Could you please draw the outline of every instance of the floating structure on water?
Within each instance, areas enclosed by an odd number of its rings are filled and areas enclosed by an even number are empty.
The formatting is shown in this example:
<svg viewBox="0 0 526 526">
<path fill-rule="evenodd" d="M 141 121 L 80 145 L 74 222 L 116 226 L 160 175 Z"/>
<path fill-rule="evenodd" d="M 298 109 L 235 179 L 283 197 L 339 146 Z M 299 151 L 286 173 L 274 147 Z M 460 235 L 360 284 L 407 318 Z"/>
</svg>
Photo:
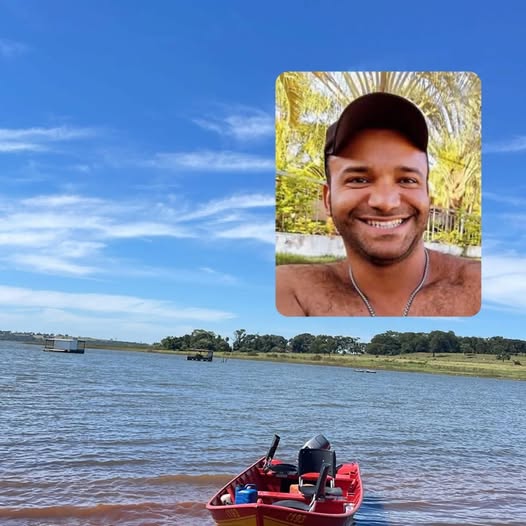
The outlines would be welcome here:
<svg viewBox="0 0 526 526">
<path fill-rule="evenodd" d="M 47 338 L 45 341 L 45 345 L 43 350 L 47 352 L 60 352 L 65 353 L 84 354 L 85 351 L 86 341 L 81 339 L 75 338 L 71 339 L 63 338 Z"/>
<path fill-rule="evenodd" d="M 198 352 L 192 355 L 187 355 L 187 360 L 200 361 L 212 362 L 213 360 L 213 352 L 212 350 L 208 350 L 206 355 L 205 355 L 200 352 Z"/>
</svg>

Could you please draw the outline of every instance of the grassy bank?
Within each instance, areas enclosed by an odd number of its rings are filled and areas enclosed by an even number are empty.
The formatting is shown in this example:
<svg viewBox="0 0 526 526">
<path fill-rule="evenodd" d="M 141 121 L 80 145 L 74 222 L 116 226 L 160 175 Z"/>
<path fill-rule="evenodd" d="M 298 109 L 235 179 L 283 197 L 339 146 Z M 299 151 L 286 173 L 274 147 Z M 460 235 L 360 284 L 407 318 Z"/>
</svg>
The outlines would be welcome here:
<svg viewBox="0 0 526 526">
<path fill-rule="evenodd" d="M 462 354 L 443 354 L 433 357 L 431 353 L 424 353 L 406 354 L 398 356 L 381 356 L 367 355 L 345 356 L 333 356 L 309 354 L 292 354 L 288 353 L 278 354 L 230 353 L 231 358 L 323 365 L 342 366 L 360 369 L 386 370 L 485 377 L 526 380 L 526 357 L 515 357 L 510 360 L 501 361 L 496 359 L 495 355 L 475 355 L 469 356 Z M 518 361 L 523 365 L 516 365 L 513 361 Z M 223 355 L 219 354 L 214 355 L 218 357 Z"/>
</svg>

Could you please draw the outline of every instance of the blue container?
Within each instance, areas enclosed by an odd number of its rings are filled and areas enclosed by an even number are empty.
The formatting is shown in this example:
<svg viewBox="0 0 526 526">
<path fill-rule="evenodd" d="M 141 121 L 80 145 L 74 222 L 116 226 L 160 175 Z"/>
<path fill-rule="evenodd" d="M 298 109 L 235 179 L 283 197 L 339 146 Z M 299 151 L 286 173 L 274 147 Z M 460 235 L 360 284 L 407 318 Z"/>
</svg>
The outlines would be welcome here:
<svg viewBox="0 0 526 526">
<path fill-rule="evenodd" d="M 235 492 L 235 504 L 243 504 L 256 503 L 258 495 L 256 485 L 252 484 L 248 484 L 243 486 L 237 486 Z"/>
</svg>

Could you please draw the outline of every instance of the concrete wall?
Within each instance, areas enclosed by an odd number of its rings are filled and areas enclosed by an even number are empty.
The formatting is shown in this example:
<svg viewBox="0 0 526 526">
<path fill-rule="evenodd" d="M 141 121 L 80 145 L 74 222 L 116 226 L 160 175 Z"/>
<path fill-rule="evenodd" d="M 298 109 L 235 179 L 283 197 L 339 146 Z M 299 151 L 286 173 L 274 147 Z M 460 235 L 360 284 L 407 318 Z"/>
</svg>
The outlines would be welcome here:
<svg viewBox="0 0 526 526">
<path fill-rule="evenodd" d="M 300 234 L 276 233 L 276 253 L 287 253 L 308 256 L 324 256 L 345 257 L 345 251 L 341 237 L 337 236 L 307 235 Z M 462 255 L 466 257 L 477 258 L 481 258 L 481 247 L 468 247 L 464 250 L 460 247 L 452 245 L 445 245 L 434 243 L 426 243 L 426 247 L 442 252 L 458 256 Z"/>
</svg>

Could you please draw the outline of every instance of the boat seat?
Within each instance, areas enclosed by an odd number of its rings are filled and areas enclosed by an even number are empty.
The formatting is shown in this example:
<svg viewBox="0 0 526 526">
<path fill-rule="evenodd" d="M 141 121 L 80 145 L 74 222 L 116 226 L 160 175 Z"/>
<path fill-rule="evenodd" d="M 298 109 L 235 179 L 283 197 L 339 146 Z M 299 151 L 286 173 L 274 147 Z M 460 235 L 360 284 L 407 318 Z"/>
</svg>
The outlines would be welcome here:
<svg viewBox="0 0 526 526">
<path fill-rule="evenodd" d="M 299 452 L 298 461 L 299 488 L 302 492 L 305 482 L 314 484 L 317 479 L 318 479 L 321 467 L 324 463 L 329 466 L 329 470 L 327 479 L 330 487 L 334 487 L 334 481 L 337 471 L 336 458 L 336 454 L 334 450 L 320 449 L 303 448 Z M 305 490 L 310 493 L 314 490 Z"/>
<path fill-rule="evenodd" d="M 283 463 L 278 463 L 276 464 L 270 464 L 267 469 L 272 472 L 278 474 L 284 474 L 288 475 L 297 474 L 298 469 L 296 465 Z"/>
<path fill-rule="evenodd" d="M 310 509 L 310 504 L 301 501 L 295 500 L 289 499 L 291 500 L 284 500 L 278 501 L 273 503 L 274 506 L 278 506 L 301 510 L 305 511 L 309 511 Z"/>
<path fill-rule="evenodd" d="M 343 497 L 343 492 L 342 488 L 338 487 L 325 487 L 325 495 L 332 497 Z M 309 485 L 304 485 L 298 490 L 306 497 L 312 497 L 315 492 L 315 486 Z"/>
<path fill-rule="evenodd" d="M 316 484 L 314 493 L 309 504 L 302 501 L 289 499 L 276 501 L 272 504 L 275 506 L 279 506 L 294 509 L 305 511 L 313 511 L 318 501 L 325 496 L 326 487 L 325 487 L 330 466 L 328 464 L 322 463 L 322 465 Z"/>
</svg>

